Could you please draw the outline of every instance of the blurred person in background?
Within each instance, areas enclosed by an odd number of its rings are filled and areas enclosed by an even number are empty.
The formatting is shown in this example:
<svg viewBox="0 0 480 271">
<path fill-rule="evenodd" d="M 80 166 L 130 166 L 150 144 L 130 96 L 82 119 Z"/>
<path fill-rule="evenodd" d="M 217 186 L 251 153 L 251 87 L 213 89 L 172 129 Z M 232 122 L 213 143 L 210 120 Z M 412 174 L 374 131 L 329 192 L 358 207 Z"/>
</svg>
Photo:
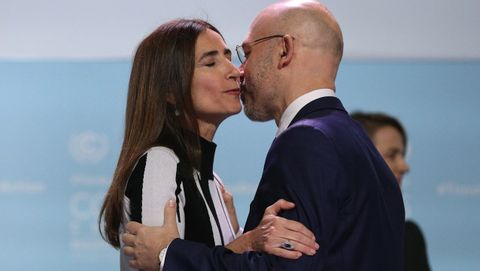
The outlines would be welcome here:
<svg viewBox="0 0 480 271">
<path fill-rule="evenodd" d="M 355 112 L 351 114 L 352 118 L 358 121 L 364 128 L 376 147 L 395 176 L 400 186 L 402 185 L 403 176 L 410 170 L 409 165 L 405 159 L 407 144 L 407 135 L 401 123 L 395 117 L 382 113 Z M 405 229 L 405 271 L 426 271 L 430 270 L 427 254 L 425 239 L 418 225 L 411 220 L 406 220 Z"/>
</svg>

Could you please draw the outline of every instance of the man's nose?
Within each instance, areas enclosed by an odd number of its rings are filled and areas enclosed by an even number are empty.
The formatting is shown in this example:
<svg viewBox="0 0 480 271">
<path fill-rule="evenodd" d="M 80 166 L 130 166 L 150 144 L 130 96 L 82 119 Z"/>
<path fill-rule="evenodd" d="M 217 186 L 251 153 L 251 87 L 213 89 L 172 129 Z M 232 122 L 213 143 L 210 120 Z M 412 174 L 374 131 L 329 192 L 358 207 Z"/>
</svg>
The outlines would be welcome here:
<svg viewBox="0 0 480 271">
<path fill-rule="evenodd" d="M 243 64 L 239 67 L 240 73 L 240 81 L 241 85 L 244 85 L 244 75 Z"/>
</svg>

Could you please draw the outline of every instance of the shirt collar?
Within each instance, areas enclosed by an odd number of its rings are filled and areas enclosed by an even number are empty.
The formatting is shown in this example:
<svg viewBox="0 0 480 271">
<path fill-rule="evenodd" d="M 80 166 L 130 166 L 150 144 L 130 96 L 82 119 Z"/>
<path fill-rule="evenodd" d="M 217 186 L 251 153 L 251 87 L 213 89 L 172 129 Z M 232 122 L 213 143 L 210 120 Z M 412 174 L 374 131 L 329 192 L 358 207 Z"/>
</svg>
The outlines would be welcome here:
<svg viewBox="0 0 480 271">
<path fill-rule="evenodd" d="M 335 97 L 335 90 L 323 88 L 325 89 L 319 89 L 311 91 L 297 98 L 291 103 L 290 103 L 286 109 L 283 113 L 281 117 L 277 132 L 276 133 L 276 137 L 282 133 L 283 131 L 287 129 L 290 123 L 298 112 L 306 105 L 312 101 L 322 97 L 332 96 Z"/>
</svg>

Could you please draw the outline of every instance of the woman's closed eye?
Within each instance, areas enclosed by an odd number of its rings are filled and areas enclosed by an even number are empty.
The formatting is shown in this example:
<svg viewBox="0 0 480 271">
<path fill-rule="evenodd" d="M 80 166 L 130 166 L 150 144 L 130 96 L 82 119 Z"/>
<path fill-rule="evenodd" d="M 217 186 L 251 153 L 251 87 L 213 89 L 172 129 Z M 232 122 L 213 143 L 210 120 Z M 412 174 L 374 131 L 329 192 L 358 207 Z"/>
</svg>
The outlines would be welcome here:
<svg viewBox="0 0 480 271">
<path fill-rule="evenodd" d="M 389 150 L 383 155 L 385 158 L 386 159 L 394 160 L 398 154 L 399 154 L 401 153 L 397 150 L 393 149 L 394 150 Z"/>
</svg>

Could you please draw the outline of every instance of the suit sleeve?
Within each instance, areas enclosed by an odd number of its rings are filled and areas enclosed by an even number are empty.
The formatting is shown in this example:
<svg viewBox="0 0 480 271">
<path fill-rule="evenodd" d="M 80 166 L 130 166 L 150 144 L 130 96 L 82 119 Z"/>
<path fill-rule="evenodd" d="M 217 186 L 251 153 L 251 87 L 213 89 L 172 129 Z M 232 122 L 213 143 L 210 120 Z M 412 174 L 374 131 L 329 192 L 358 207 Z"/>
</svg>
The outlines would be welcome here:
<svg viewBox="0 0 480 271">
<path fill-rule="evenodd" d="M 314 270 L 320 270 L 325 263 L 326 252 L 328 247 L 328 236 L 335 226 L 338 200 L 336 190 L 338 185 L 339 163 L 333 144 L 323 133 L 309 126 L 300 126 L 286 131 L 274 142 L 269 152 L 260 184 L 252 204 L 246 227 L 250 229 L 258 225 L 261 216 L 266 208 L 280 198 L 293 201 L 296 205 L 295 209 L 279 214 L 286 218 L 299 221 L 313 231 L 320 245 L 316 255 L 312 256 L 303 255 L 299 260 L 291 260 L 256 252 L 236 254 L 222 247 L 211 249 L 199 244 L 177 239 L 169 247 L 166 258 L 165 271 L 174 270 Z"/>
</svg>

